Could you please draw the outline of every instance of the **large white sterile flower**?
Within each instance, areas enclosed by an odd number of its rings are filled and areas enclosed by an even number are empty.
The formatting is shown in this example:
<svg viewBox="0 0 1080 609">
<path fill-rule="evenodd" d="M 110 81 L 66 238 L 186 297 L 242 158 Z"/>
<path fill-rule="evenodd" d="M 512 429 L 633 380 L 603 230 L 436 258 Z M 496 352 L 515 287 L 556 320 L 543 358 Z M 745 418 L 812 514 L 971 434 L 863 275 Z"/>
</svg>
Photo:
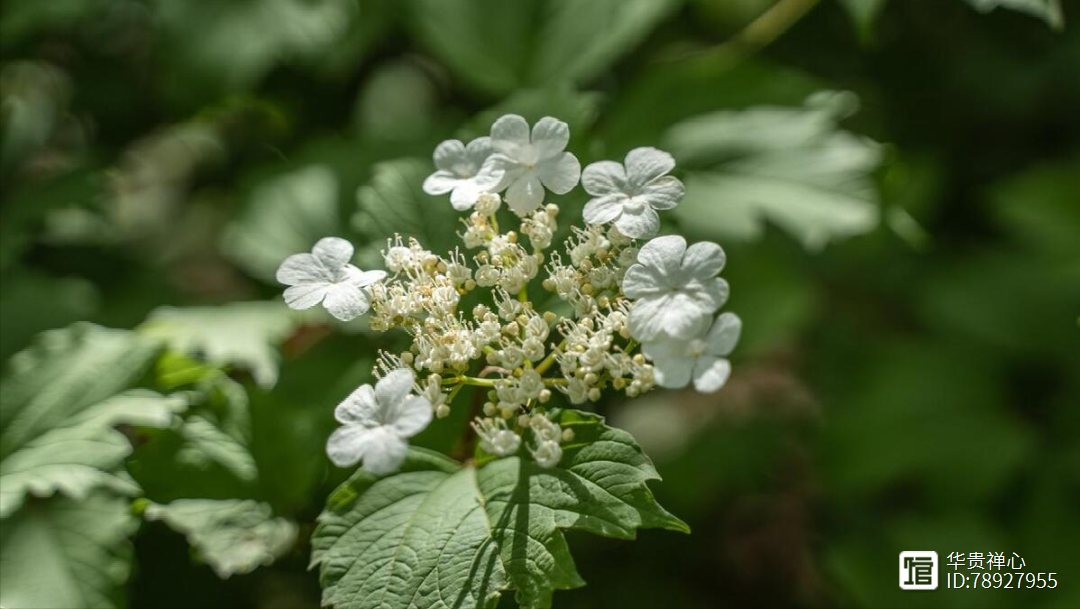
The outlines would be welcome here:
<svg viewBox="0 0 1080 609">
<path fill-rule="evenodd" d="M 660 222 L 656 210 L 669 210 L 675 208 L 686 191 L 680 180 L 667 174 L 675 167 L 675 160 L 669 153 L 650 147 L 632 149 L 625 157 L 625 165 L 612 161 L 600 161 L 587 166 L 581 176 L 582 186 L 593 198 L 584 207 L 584 220 L 591 224 L 604 224 L 612 222 L 623 235 L 639 239 L 652 236 L 659 230 Z"/>
<path fill-rule="evenodd" d="M 464 211 L 473 207 L 481 194 L 492 191 L 498 186 L 503 174 L 492 165 L 484 163 L 493 152 L 491 140 L 487 136 L 473 139 L 467 146 L 458 140 L 447 140 L 439 144 L 434 151 L 433 160 L 437 170 L 425 179 L 423 189 L 427 194 L 440 195 L 451 192 L 451 205 L 458 211 Z"/>
<path fill-rule="evenodd" d="M 723 313 L 714 322 L 711 328 L 704 336 L 687 341 L 662 335 L 642 345 L 642 352 L 653 362 L 655 382 L 662 387 L 674 389 L 685 387 L 692 381 L 696 390 L 708 393 L 717 391 L 726 383 L 731 371 L 731 364 L 726 358 L 736 346 L 741 330 L 741 321 L 734 313 Z"/>
<path fill-rule="evenodd" d="M 708 242 L 697 243 L 689 247 L 682 236 L 673 235 L 655 238 L 646 243 L 638 253 L 638 262 L 628 269 L 623 280 L 623 290 L 628 299 L 634 300 L 628 320 L 630 334 L 640 342 L 649 341 L 664 333 L 673 338 L 688 340 L 702 332 L 712 316 L 726 301 L 729 291 L 727 282 L 717 276 L 724 266 L 725 256 L 719 245 Z"/>
<path fill-rule="evenodd" d="M 426 398 L 411 395 L 414 379 L 412 372 L 406 369 L 399 369 L 391 372 L 377 382 L 374 388 L 369 384 L 362 385 L 336 407 L 334 416 L 342 425 L 329 437 L 326 450 L 332 462 L 339 467 L 347 467 L 362 461 L 364 467 L 372 473 L 381 475 L 395 471 L 404 460 L 408 445 L 407 440 L 427 427 L 433 418 L 433 406 Z"/>
<path fill-rule="evenodd" d="M 569 129 L 566 123 L 551 117 L 543 117 L 531 128 L 523 117 L 511 114 L 499 118 L 493 125 L 491 131 L 491 142 L 495 152 L 487 161 L 492 170 L 503 173 L 498 190 L 507 189 L 505 199 L 509 207 L 521 216 L 538 208 L 543 201 L 545 188 L 556 194 L 566 194 L 577 184 L 581 173 L 580 163 L 574 155 L 565 151 L 569 138 Z"/>
<path fill-rule="evenodd" d="M 293 309 L 306 309 L 321 303 L 336 318 L 347 321 L 365 313 L 370 308 L 370 296 L 364 288 L 386 277 L 386 273 L 380 270 L 362 271 L 350 263 L 354 250 L 352 244 L 342 238 L 326 237 L 317 242 L 310 253 L 296 254 L 288 257 L 277 270 L 276 277 L 279 282 L 289 286 L 284 293 L 285 302 Z"/>
</svg>

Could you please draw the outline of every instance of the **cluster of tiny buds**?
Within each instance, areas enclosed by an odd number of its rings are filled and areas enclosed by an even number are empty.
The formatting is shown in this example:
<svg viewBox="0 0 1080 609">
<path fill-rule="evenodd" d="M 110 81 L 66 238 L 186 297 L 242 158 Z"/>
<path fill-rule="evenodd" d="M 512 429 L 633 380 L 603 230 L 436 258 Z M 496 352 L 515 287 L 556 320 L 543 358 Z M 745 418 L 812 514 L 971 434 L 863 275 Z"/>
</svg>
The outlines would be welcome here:
<svg viewBox="0 0 1080 609">
<path fill-rule="evenodd" d="M 692 381 L 700 391 L 714 391 L 724 384 L 731 367 L 725 358 L 736 342 L 741 322 L 729 312 L 712 319 L 727 297 L 727 283 L 717 276 L 725 262 L 722 250 L 713 243 L 688 244 L 679 236 L 658 237 L 639 245 L 659 230 L 658 211 L 674 209 L 683 193 L 682 182 L 668 174 L 675 166 L 670 154 L 649 147 L 631 150 L 623 164 L 605 160 L 588 166 L 582 174 L 577 158 L 564 150 L 569 135 L 565 122 L 543 118 L 530 133 L 523 118 L 512 115 L 497 120 L 490 136 L 466 144 L 453 140 L 440 144 L 435 153 L 436 172 L 424 182 L 428 194 L 450 194 L 452 207 L 464 212 L 459 247 L 444 254 L 430 251 L 414 238 L 395 235 L 381 252 L 386 271 L 362 271 L 351 265 L 352 246 L 336 237 L 322 240 L 311 253 L 293 256 L 283 264 L 278 277 L 290 286 L 285 295 L 290 307 L 303 308 L 321 303 L 343 320 L 370 310 L 370 327 L 380 333 L 400 328 L 411 336 L 410 348 L 400 353 L 380 351 L 374 372 L 381 379 L 405 369 L 414 377 L 416 396 L 430 404 L 435 418 L 449 417 L 455 396 L 467 385 L 487 394 L 471 426 L 483 451 L 497 457 L 516 455 L 524 443 L 536 464 L 552 468 L 563 456 L 561 444 L 573 435 L 548 418 L 553 392 L 561 392 L 572 405 L 598 401 L 608 388 L 636 397 L 657 387 L 684 387 Z M 592 198 L 584 209 L 585 226 L 573 226 L 559 250 L 550 251 L 558 229 L 559 206 L 543 202 L 545 190 L 564 195 L 580 182 Z M 501 230 L 498 222 L 504 201 L 518 221 L 517 230 Z M 545 291 L 553 295 L 539 308 L 532 299 Z"/>
</svg>

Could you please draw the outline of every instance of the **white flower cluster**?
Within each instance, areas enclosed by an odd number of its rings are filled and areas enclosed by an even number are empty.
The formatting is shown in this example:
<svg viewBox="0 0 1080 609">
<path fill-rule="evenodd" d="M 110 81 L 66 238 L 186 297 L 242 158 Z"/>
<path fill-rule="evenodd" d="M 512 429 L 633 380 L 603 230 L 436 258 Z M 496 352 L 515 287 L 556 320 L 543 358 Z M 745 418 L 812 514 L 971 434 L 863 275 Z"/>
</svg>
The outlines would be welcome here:
<svg viewBox="0 0 1080 609">
<path fill-rule="evenodd" d="M 561 392 L 572 405 L 598 401 L 608 387 L 634 398 L 658 386 L 676 388 L 690 385 L 703 392 L 718 391 L 730 375 L 729 355 L 738 339 L 741 323 L 733 313 L 713 317 L 727 299 L 728 285 L 719 275 L 726 257 L 718 244 L 700 243 L 689 246 L 680 235 L 654 237 L 661 227 L 658 212 L 675 208 L 685 192 L 682 183 L 670 174 L 676 164 L 670 154 L 653 148 L 633 148 L 622 162 L 600 161 L 582 169 L 576 157 L 565 150 L 570 136 L 567 124 L 547 116 L 530 128 L 524 118 L 512 114 L 496 120 L 489 135 L 467 143 L 452 140 L 441 143 L 434 152 L 435 171 L 423 184 L 428 195 L 449 194 L 452 207 L 467 214 L 458 233 L 463 246 L 444 254 L 429 251 L 413 238 L 394 237 L 382 253 L 386 271 L 361 271 L 351 264 L 352 246 L 338 238 L 321 239 L 310 254 L 291 255 L 278 271 L 289 307 L 306 308 L 321 303 L 337 318 L 347 320 L 371 310 L 370 323 L 374 331 L 405 330 L 413 340 L 402 353 L 379 352 L 376 386 L 362 385 L 336 409 L 341 426 L 332 436 L 327 448 L 334 463 L 345 467 L 360 461 L 374 474 L 395 470 L 404 458 L 408 439 L 436 418 L 449 416 L 455 397 L 465 386 L 487 391 L 471 427 L 482 451 L 497 458 L 519 455 L 523 447 L 540 467 L 555 467 L 573 434 L 548 418 L 553 392 Z M 585 226 L 573 226 L 559 251 L 549 251 L 558 231 L 559 206 L 545 202 L 545 192 L 561 195 L 570 192 L 580 182 L 591 198 L 583 210 Z M 499 215 L 517 218 L 517 230 L 500 230 Z M 536 282 L 555 297 L 534 301 L 543 295 Z M 501 210 L 504 198 L 513 216 Z"/>
</svg>

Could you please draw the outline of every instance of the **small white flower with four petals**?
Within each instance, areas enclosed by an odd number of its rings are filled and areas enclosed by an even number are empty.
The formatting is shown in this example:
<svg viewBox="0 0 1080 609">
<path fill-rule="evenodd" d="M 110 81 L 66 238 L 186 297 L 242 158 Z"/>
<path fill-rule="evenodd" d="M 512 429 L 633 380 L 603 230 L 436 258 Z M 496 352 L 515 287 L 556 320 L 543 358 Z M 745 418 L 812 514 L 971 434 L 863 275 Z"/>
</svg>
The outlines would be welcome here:
<svg viewBox="0 0 1080 609">
<path fill-rule="evenodd" d="M 317 242 L 310 253 L 296 254 L 288 257 L 277 270 L 276 280 L 288 286 L 284 293 L 285 302 L 291 308 L 299 310 L 310 308 L 320 303 L 335 317 L 343 321 L 348 321 L 366 312 L 370 306 L 370 296 L 364 288 L 385 278 L 387 274 L 382 270 L 362 271 L 350 263 L 354 250 L 352 244 L 342 238 L 326 237 Z"/>
<path fill-rule="evenodd" d="M 647 242 L 638 253 L 638 262 L 627 270 L 623 283 L 624 294 L 634 301 L 628 319 L 630 334 L 640 342 L 649 342 L 664 333 L 675 339 L 689 340 L 700 334 L 708 324 L 711 317 L 726 301 L 729 291 L 727 282 L 717 276 L 725 264 L 725 254 L 718 244 L 707 242 L 697 243 L 689 247 L 681 235 L 658 237 Z"/>
<path fill-rule="evenodd" d="M 584 220 L 591 224 L 604 224 L 612 222 L 623 235 L 634 238 L 647 238 L 658 232 L 660 224 L 657 210 L 670 210 L 676 206 L 686 192 L 682 182 L 673 176 L 667 175 L 675 166 L 674 158 L 668 153 L 649 146 L 631 150 L 625 157 L 625 165 L 612 161 L 599 161 L 586 167 L 581 177 L 582 186 L 593 198 L 584 207 Z"/>
<path fill-rule="evenodd" d="M 330 436 L 326 450 L 332 462 L 339 467 L 347 467 L 362 461 L 366 470 L 379 475 L 390 473 L 399 468 L 405 457 L 408 445 L 407 440 L 427 427 L 433 418 L 433 406 L 426 398 L 411 395 L 414 379 L 412 372 L 406 369 L 398 369 L 391 372 L 377 382 L 374 388 L 369 384 L 362 385 L 336 407 L 334 416 L 343 425 Z"/>
<path fill-rule="evenodd" d="M 656 383 L 662 387 L 673 389 L 683 388 L 692 381 L 696 390 L 707 393 L 718 391 L 726 382 L 731 372 L 731 365 L 727 357 L 735 347 L 741 331 L 741 321 L 734 313 L 722 313 L 704 336 L 687 341 L 662 335 L 642 345 L 642 351 L 653 363 Z"/>
<path fill-rule="evenodd" d="M 497 190 L 507 189 L 505 199 L 509 207 L 521 216 L 538 208 L 543 201 L 545 188 L 556 194 L 566 194 L 577 185 L 581 172 L 580 163 L 574 155 L 564 151 L 570 139 L 568 124 L 551 117 L 544 117 L 533 126 L 531 132 L 525 118 L 512 114 L 499 118 L 493 125 L 491 131 L 491 143 L 495 153 L 488 160 L 489 170 L 503 175 Z"/>
<path fill-rule="evenodd" d="M 499 184 L 503 175 L 493 164 L 484 164 L 493 152 L 491 140 L 487 136 L 473 139 L 467 146 L 458 140 L 445 140 L 436 147 L 433 157 L 436 171 L 425 179 L 423 186 L 424 192 L 431 195 L 440 195 L 450 192 L 452 207 L 461 212 L 473 207 L 481 194 L 494 191 Z"/>
</svg>

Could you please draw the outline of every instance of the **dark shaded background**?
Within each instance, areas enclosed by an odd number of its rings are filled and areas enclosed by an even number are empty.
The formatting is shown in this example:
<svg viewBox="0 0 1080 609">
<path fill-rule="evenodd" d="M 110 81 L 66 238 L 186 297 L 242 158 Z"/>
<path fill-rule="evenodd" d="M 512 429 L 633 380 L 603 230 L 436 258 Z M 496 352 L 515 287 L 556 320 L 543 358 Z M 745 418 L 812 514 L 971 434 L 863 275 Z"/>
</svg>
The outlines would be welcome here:
<svg viewBox="0 0 1080 609">
<path fill-rule="evenodd" d="M 661 503 L 692 525 L 692 536 L 645 530 L 634 544 L 570 534 L 576 562 L 589 587 L 555 595 L 560 607 L 853 606 L 1080 607 L 1080 331 L 1080 38 L 1073 27 L 1058 32 L 1031 16 L 1000 10 L 982 15 L 961 1 L 891 0 L 873 25 L 858 27 L 840 4 L 824 1 L 767 48 L 739 57 L 710 53 L 772 2 L 676 1 L 665 16 L 594 75 L 564 83 L 557 73 L 489 80 L 501 64 L 514 75 L 514 54 L 481 57 L 475 66 L 455 64 L 443 49 L 456 30 L 425 22 L 425 2 L 360 1 L 302 28 L 279 0 L 168 3 L 127 0 L 8 1 L 0 13 L 4 196 L 0 220 L 0 351 L 5 360 L 40 331 L 83 319 L 129 329 L 160 305 L 188 305 L 271 298 L 280 291 L 264 274 L 269 264 L 230 235 L 240 225 L 270 244 L 269 258 L 307 249 L 304 214 L 256 220 L 258 199 L 282 184 L 274 180 L 315 164 L 329 168 L 337 181 L 337 233 L 364 242 L 351 224 L 357 188 L 369 180 L 374 162 L 408 156 L 427 158 L 437 142 L 492 117 L 469 118 L 492 107 L 567 118 L 582 161 L 620 157 L 630 145 L 659 143 L 667 126 L 710 110 L 798 104 L 814 89 L 851 90 L 863 101 L 844 127 L 887 144 L 885 161 L 876 173 L 884 219 L 877 229 L 810 252 L 775 226 L 751 242 L 682 225 L 692 238 L 718 240 L 729 253 L 730 309 L 745 318 L 745 332 L 729 387 L 716 397 L 658 392 L 630 405 L 605 401 L 599 408 L 637 436 L 666 480 L 654 488 Z M 278 511 L 310 524 L 340 476 L 321 457 L 333 405 L 365 376 L 377 339 L 308 328 L 285 344 L 281 381 L 269 392 L 251 385 L 256 457 L 266 479 L 258 493 Z M 319 590 L 303 545 L 271 567 L 222 582 L 191 557 L 182 537 L 154 523 L 138 534 L 130 606 L 316 607 Z M 900 592 L 895 581 L 898 551 L 1017 551 L 1032 571 L 1059 573 L 1056 590 Z M 526 56 L 532 40 L 516 37 L 494 21 L 484 32 Z M 144 486 L 154 501 L 184 494 L 164 481 Z M 528 21 L 535 2 L 494 13 Z"/>
</svg>

